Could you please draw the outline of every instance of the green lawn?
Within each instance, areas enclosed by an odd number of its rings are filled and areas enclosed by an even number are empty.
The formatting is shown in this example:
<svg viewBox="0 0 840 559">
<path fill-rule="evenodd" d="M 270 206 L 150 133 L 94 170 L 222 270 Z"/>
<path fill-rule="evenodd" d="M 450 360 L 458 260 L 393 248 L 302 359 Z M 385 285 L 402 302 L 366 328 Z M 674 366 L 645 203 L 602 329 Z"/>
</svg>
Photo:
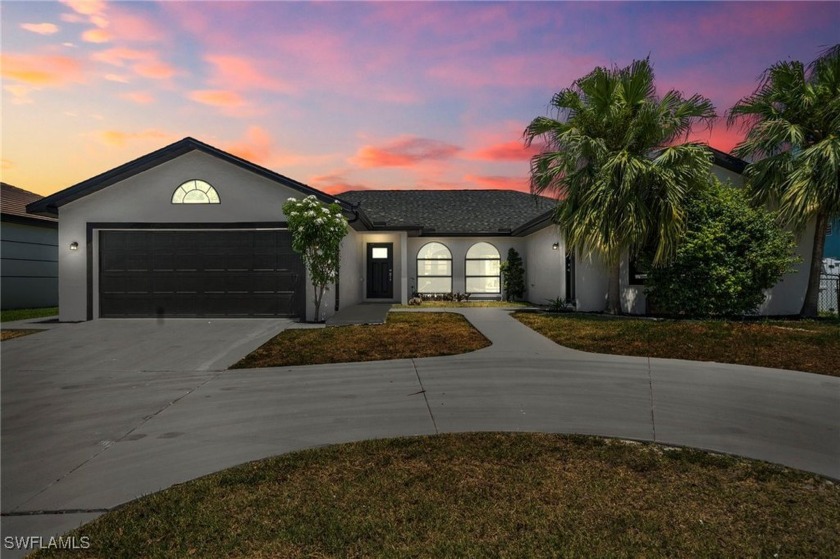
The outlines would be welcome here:
<svg viewBox="0 0 840 559">
<path fill-rule="evenodd" d="M 796 370 L 836 376 L 840 376 L 838 361 L 840 354 L 840 320 L 807 320 L 739 322 L 717 320 L 713 321 L 666 320 L 657 321 L 624 317 L 614 318 L 576 314 L 553 315 L 520 312 L 513 314 L 515 318 L 559 344 L 589 352 L 721 362 Z"/>
<path fill-rule="evenodd" d="M 437 313 L 389 313 L 385 324 L 330 327 L 311 329 L 291 329 L 283 331 L 237 363 L 231 368 L 252 368 L 352 362 L 451 355 L 469 352 L 489 346 L 489 341 L 482 335 L 460 314 L 441 312 Z"/>
<path fill-rule="evenodd" d="M 235 558 L 304 557 L 528 557 L 634 557 L 657 558 L 778 557 L 837 558 L 840 552 L 840 486 L 818 477 L 758 462 L 690 450 L 577 436 L 483 433 L 368 441 L 294 453 L 229 469 L 134 501 L 72 532 L 90 539 L 91 549 L 40 551 L 35 557 L 98 558 L 230 557 Z"/>
<path fill-rule="evenodd" d="M 49 307 L 47 308 L 19 309 L 4 310 L 0 311 L 0 322 L 8 322 L 27 319 L 53 316 L 57 316 L 59 311 L 57 307 Z"/>
</svg>

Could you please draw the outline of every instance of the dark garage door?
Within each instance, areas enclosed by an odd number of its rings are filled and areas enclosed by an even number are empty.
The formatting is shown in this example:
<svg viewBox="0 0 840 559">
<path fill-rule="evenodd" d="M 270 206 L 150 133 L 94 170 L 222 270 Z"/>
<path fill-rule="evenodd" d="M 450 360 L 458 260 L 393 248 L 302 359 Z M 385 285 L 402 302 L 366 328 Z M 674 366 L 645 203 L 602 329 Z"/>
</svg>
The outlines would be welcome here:
<svg viewBox="0 0 840 559">
<path fill-rule="evenodd" d="M 300 317 L 304 311 L 304 269 L 300 257 L 292 251 L 290 234 L 285 231 L 101 231 L 99 239 L 100 249 L 100 317 L 252 317 L 271 316 Z"/>
</svg>

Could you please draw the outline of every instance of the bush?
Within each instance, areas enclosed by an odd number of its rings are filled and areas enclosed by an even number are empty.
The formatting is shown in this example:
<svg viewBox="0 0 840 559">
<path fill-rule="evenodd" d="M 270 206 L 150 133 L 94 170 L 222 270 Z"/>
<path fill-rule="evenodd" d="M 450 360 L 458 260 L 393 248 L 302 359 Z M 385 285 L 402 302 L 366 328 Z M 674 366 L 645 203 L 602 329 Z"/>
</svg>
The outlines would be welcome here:
<svg viewBox="0 0 840 559">
<path fill-rule="evenodd" d="M 521 256 L 514 248 L 510 248 L 508 252 L 507 261 L 501 264 L 501 272 L 504 289 L 504 299 L 507 301 L 515 301 L 523 298 L 525 290 L 525 273 Z"/>
<path fill-rule="evenodd" d="M 755 312 L 766 296 L 763 291 L 773 286 L 797 259 L 793 255 L 795 244 L 792 234 L 781 229 L 776 222 L 774 214 L 762 208 L 750 206 L 743 191 L 713 179 L 709 188 L 698 194 L 689 202 L 687 210 L 687 233 L 678 248 L 674 260 L 666 266 L 654 267 L 649 265 L 650 258 L 646 258 L 649 270 L 645 291 L 649 298 L 649 308 L 654 308 L 657 313 L 695 317 L 715 317 L 738 316 Z"/>
</svg>

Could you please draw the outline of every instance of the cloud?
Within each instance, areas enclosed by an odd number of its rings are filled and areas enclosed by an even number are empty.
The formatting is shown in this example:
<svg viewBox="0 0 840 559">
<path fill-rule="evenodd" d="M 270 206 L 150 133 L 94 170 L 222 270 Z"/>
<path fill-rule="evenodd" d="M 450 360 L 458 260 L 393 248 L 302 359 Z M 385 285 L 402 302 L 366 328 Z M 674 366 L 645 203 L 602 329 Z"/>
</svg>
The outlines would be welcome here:
<svg viewBox="0 0 840 559">
<path fill-rule="evenodd" d="M 295 90 L 291 85 L 271 75 L 258 67 L 258 61 L 239 56 L 227 55 L 209 55 L 204 58 L 214 66 L 214 74 L 210 81 L 214 84 L 234 88 L 238 90 L 265 90 L 269 91 L 290 93 Z"/>
<path fill-rule="evenodd" d="M 342 173 L 338 173 L 310 177 L 309 184 L 315 188 L 325 193 L 334 195 L 353 190 L 369 190 L 369 186 L 349 182 Z"/>
<path fill-rule="evenodd" d="M 248 128 L 245 134 L 245 138 L 227 146 L 226 150 L 235 155 L 249 161 L 263 165 L 267 165 L 270 161 L 272 157 L 274 148 L 273 140 L 267 131 L 260 127 L 255 125 Z"/>
<path fill-rule="evenodd" d="M 469 183 L 478 184 L 481 188 L 499 190 L 512 190 L 528 192 L 530 187 L 528 179 L 523 177 L 492 176 L 476 175 L 466 175 L 463 179 Z"/>
<path fill-rule="evenodd" d="M 224 90 L 197 90 L 189 93 L 188 96 L 191 100 L 208 105 L 222 107 L 239 107 L 245 104 L 244 99 L 236 92 Z"/>
<path fill-rule="evenodd" d="M 125 132 L 117 130 L 102 130 L 95 133 L 100 141 L 110 146 L 117 147 L 123 147 L 129 142 L 140 140 L 170 140 L 173 135 L 156 129 L 150 129 L 139 132 Z"/>
<path fill-rule="evenodd" d="M 99 44 L 104 43 L 111 41 L 111 33 L 105 29 L 101 28 L 95 28 L 84 31 L 82 35 L 82 40 L 89 43 Z"/>
<path fill-rule="evenodd" d="M 145 92 L 136 91 L 132 92 L 123 93 L 119 95 L 122 98 L 138 104 L 149 104 L 154 102 L 155 98 L 150 94 Z"/>
<path fill-rule="evenodd" d="M 10 85 L 5 85 L 3 89 L 12 95 L 12 104 L 21 105 L 33 103 L 33 100 L 29 97 L 29 93 L 35 88 L 26 85 L 18 84 Z"/>
<path fill-rule="evenodd" d="M 507 142 L 499 143 L 481 148 L 467 155 L 467 158 L 485 161 L 528 161 L 535 155 L 539 153 L 541 146 L 534 144 L 526 148 L 522 140 L 513 140 Z"/>
<path fill-rule="evenodd" d="M 84 82 L 83 65 L 79 60 L 70 57 L 58 55 L 24 54 L 5 54 L 0 54 L 0 66 L 3 78 L 34 86 L 60 86 L 72 82 Z"/>
<path fill-rule="evenodd" d="M 350 161 L 364 168 L 381 167 L 410 167 L 429 160 L 443 160 L 450 159 L 462 149 L 458 146 L 435 140 L 416 137 L 402 137 L 380 147 L 368 145 L 363 146 Z"/>
<path fill-rule="evenodd" d="M 92 58 L 96 61 L 119 67 L 129 66 L 134 73 L 141 77 L 152 79 L 167 79 L 177 74 L 177 70 L 167 63 L 160 60 L 157 52 L 153 50 L 142 50 L 124 47 L 115 47 L 93 53 Z"/>
<path fill-rule="evenodd" d="M 105 7 L 105 0 L 60 0 L 62 4 L 64 4 L 69 7 L 78 14 L 89 16 L 95 15 L 101 13 Z"/>
<path fill-rule="evenodd" d="M 105 80 L 119 83 L 129 83 L 130 79 L 127 76 L 109 73 L 103 76 Z"/>
<path fill-rule="evenodd" d="M 24 23 L 19 26 L 23 29 L 37 34 L 44 35 L 51 35 L 57 33 L 59 29 L 55 24 L 49 23 Z"/>
</svg>

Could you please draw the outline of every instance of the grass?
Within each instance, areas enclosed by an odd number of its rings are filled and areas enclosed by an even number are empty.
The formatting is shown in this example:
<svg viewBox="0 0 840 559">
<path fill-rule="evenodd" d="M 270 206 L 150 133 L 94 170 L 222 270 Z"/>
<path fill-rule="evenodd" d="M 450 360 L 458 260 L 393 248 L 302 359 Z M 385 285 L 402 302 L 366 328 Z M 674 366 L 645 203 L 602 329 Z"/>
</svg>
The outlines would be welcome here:
<svg viewBox="0 0 840 559">
<path fill-rule="evenodd" d="M 37 333 L 44 330 L 38 329 L 6 329 L 4 330 L 0 330 L 0 341 L 4 341 L 21 337 Z"/>
<path fill-rule="evenodd" d="M 647 320 L 627 318 L 617 319 L 576 315 L 549 315 L 533 313 L 514 313 L 515 318 L 559 344 L 589 352 L 721 362 L 796 370 L 836 376 L 840 376 L 840 367 L 837 359 L 840 354 L 840 321 L 764 321 L 756 322 Z"/>
<path fill-rule="evenodd" d="M 461 302 L 453 301 L 425 301 L 419 306 L 414 306 L 398 304 L 391 306 L 395 309 L 441 308 L 509 308 L 526 307 L 531 306 L 527 303 L 523 302 L 491 301 L 477 301 L 470 301 Z"/>
<path fill-rule="evenodd" d="M 0 311 L 0 322 L 8 322 L 27 319 L 45 317 L 56 316 L 60 313 L 58 307 L 48 307 L 46 308 L 16 309 L 4 310 Z"/>
<path fill-rule="evenodd" d="M 785 557 L 832 558 L 840 556 L 840 486 L 819 477 L 759 462 L 690 450 L 578 436 L 485 433 L 368 441 L 295 453 L 236 467 L 141 498 L 105 515 L 71 534 L 90 537 L 91 549 L 39 551 L 34 557 L 97 558 L 242 557 L 555 557 L 578 558 L 601 557 L 692 558 L 719 557 Z"/>
<path fill-rule="evenodd" d="M 353 362 L 452 355 L 478 350 L 491 344 L 460 314 L 442 312 L 438 313 L 389 313 L 385 324 L 330 327 L 315 329 L 292 329 L 283 331 L 237 363 L 232 368 L 272 367 Z"/>
</svg>

